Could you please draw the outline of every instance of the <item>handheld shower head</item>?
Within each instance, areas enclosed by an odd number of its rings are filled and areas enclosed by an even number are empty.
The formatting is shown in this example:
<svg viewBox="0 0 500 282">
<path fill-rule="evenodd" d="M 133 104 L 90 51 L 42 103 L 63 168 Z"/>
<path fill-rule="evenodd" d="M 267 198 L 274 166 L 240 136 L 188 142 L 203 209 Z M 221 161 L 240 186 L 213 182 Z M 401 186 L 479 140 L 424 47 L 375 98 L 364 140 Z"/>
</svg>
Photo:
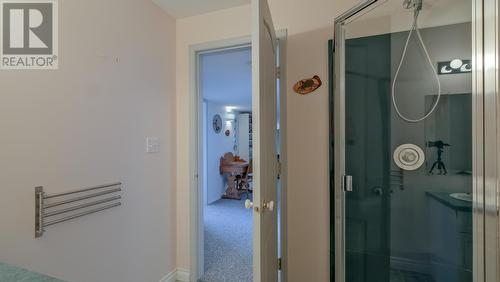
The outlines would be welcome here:
<svg viewBox="0 0 500 282">
<path fill-rule="evenodd" d="M 400 118 L 407 122 L 411 122 L 413 123 L 420 122 L 428 118 L 436 109 L 439 103 L 442 92 L 441 87 L 441 83 L 439 79 L 438 75 L 434 68 L 434 64 L 431 58 L 420 33 L 418 26 L 418 18 L 420 11 L 422 8 L 422 0 L 403 0 L 403 7 L 409 10 L 413 10 L 413 23 L 407 37 L 406 42 L 404 46 L 403 53 L 394 77 L 392 84 L 391 97 L 392 95 L 392 103 L 396 112 Z M 400 110 L 397 104 L 396 99 L 396 95 L 395 86 L 402 66 L 407 52 L 408 47 L 411 37 L 414 32 L 415 32 L 425 54 L 425 58 L 426 58 L 429 65 L 433 71 L 433 74 L 436 80 L 438 88 L 438 94 L 435 102 L 430 111 L 422 117 L 417 119 L 412 119 L 405 116 Z"/>
<path fill-rule="evenodd" d="M 420 11 L 422 8 L 422 0 L 403 0 L 403 7 L 406 9 L 413 9 L 416 11 Z"/>
</svg>

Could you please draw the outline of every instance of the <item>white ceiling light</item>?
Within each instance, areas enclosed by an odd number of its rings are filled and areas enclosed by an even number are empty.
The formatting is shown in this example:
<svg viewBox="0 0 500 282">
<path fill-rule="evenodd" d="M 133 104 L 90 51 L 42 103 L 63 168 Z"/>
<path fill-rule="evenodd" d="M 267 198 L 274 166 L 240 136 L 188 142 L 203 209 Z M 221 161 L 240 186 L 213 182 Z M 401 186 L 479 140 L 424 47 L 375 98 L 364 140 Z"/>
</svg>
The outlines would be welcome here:
<svg viewBox="0 0 500 282">
<path fill-rule="evenodd" d="M 455 59 L 450 62 L 450 67 L 454 69 L 458 69 L 462 67 L 463 63 L 463 61 L 459 59 Z"/>
</svg>

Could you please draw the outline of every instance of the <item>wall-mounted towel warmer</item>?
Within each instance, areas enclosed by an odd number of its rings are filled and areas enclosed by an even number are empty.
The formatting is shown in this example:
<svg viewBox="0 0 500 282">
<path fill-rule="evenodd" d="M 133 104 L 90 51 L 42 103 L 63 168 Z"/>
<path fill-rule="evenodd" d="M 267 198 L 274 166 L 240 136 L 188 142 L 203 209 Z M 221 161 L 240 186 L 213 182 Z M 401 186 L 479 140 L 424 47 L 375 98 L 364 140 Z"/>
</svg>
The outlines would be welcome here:
<svg viewBox="0 0 500 282">
<path fill-rule="evenodd" d="M 120 201 L 121 197 L 121 182 L 90 187 L 72 191 L 49 195 L 46 195 L 42 187 L 35 187 L 35 238 L 41 237 L 45 231 L 44 228 L 53 225 L 94 213 L 122 205 Z"/>
</svg>

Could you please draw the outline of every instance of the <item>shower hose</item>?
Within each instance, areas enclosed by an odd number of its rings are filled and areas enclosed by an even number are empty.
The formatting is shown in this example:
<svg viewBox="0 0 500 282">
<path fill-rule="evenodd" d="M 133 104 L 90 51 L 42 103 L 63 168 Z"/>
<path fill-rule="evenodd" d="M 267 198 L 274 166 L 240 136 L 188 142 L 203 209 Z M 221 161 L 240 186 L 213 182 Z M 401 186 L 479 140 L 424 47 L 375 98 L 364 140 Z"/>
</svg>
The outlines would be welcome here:
<svg viewBox="0 0 500 282">
<path fill-rule="evenodd" d="M 439 103 L 441 96 L 441 84 L 437 73 L 434 68 L 433 63 L 420 33 L 417 23 L 418 20 L 419 10 L 414 10 L 414 16 L 413 23 L 408 35 L 404 48 L 401 60 L 400 60 L 392 85 L 392 102 L 395 109 L 400 118 L 408 122 L 416 123 L 424 120 L 430 116 L 435 110 Z M 417 34 L 418 39 L 422 46 L 426 56 L 426 58 L 432 70 L 438 85 L 438 95 L 435 102 L 432 107 L 430 111 L 422 117 L 417 119 L 411 119 L 403 115 L 398 107 L 396 100 L 395 89 L 396 82 L 398 78 L 404 59 L 405 59 L 408 47 L 413 31 Z"/>
</svg>

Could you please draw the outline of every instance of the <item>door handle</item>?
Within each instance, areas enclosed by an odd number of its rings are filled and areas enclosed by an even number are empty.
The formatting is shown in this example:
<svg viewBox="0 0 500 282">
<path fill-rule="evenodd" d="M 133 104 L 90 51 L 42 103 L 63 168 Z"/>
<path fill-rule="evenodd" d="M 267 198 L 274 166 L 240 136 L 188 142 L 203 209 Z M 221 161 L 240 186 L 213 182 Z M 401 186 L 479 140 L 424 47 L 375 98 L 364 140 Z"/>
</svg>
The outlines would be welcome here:
<svg viewBox="0 0 500 282">
<path fill-rule="evenodd" d="M 273 211 L 274 211 L 275 204 L 274 201 L 265 202 L 265 200 L 262 205 L 262 209 L 263 211 L 267 210 L 272 212 Z M 250 209 L 255 208 L 253 209 L 257 212 L 259 212 L 259 208 L 258 207 L 254 207 L 254 203 L 248 199 L 245 202 L 245 208 Z"/>
<path fill-rule="evenodd" d="M 352 192 L 353 190 L 353 183 L 352 176 L 350 175 L 344 175 L 342 178 L 342 187 L 344 191 L 348 192 Z"/>
<path fill-rule="evenodd" d="M 259 212 L 259 207 L 257 207 L 255 206 L 254 208 L 254 203 L 248 199 L 245 202 L 245 208 L 247 209 L 251 209 L 253 208 L 255 212 Z"/>
<path fill-rule="evenodd" d="M 274 201 L 265 202 L 264 200 L 262 207 L 263 207 L 263 211 L 264 210 L 268 209 L 267 210 L 272 212 L 274 209 Z"/>
<path fill-rule="evenodd" d="M 252 207 L 254 206 L 253 202 L 251 202 L 248 198 L 245 202 L 245 208 L 248 209 L 254 208 Z"/>
</svg>

